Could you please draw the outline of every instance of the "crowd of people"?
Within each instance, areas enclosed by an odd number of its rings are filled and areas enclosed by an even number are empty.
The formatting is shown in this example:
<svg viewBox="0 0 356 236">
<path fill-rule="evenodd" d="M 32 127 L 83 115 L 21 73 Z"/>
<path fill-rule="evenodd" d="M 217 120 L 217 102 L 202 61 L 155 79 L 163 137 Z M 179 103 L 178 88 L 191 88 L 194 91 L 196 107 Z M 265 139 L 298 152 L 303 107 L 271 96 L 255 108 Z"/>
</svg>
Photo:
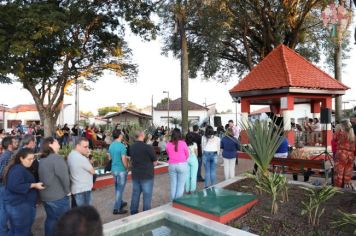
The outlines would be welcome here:
<svg viewBox="0 0 356 236">
<path fill-rule="evenodd" d="M 90 128 L 86 127 L 84 135 L 76 125 L 71 129 L 64 124 L 62 142 L 58 136 L 44 138 L 42 134 L 39 146 L 37 139 L 36 132 L 22 135 L 20 143 L 17 135 L 6 135 L 2 130 L 0 136 L 2 149 L 0 160 L 0 235 L 30 235 L 38 204 L 43 204 L 46 215 L 44 226 L 45 236 L 54 235 L 56 227 L 61 217 L 67 213 L 71 208 L 91 205 L 95 170 L 89 157 L 90 151 Z M 157 163 L 157 156 L 154 150 L 153 145 L 157 147 L 168 156 L 170 184 L 170 196 L 171 200 L 181 197 L 184 193 L 190 194 L 196 191 L 198 181 L 204 182 L 204 187 L 208 188 L 216 183 L 216 168 L 219 155 L 223 158 L 225 180 L 235 177 L 235 169 L 237 162 L 237 153 L 240 147 L 238 141 L 240 130 L 231 119 L 226 126 L 214 131 L 213 127 L 208 125 L 202 129 L 195 124 L 184 138 L 179 128 L 169 130 L 162 127 L 157 129 L 153 135 L 146 135 L 143 130 L 136 130 L 134 136 L 135 140 L 129 146 L 128 135 L 123 129 L 115 128 L 110 135 L 111 140 L 108 149 L 108 154 L 110 161 L 110 171 L 114 177 L 115 189 L 115 198 L 113 204 L 113 214 L 125 214 L 129 211 L 125 209 L 128 203 L 123 200 L 127 178 L 128 170 L 132 171 L 132 190 L 130 208 L 130 214 L 135 214 L 139 212 L 139 206 L 140 196 L 143 195 L 143 211 L 151 209 L 152 196 L 154 183 L 154 167 Z M 356 190 L 351 182 L 352 170 L 355 159 L 355 145 L 356 117 L 352 117 L 351 122 L 344 119 L 336 128 L 333 139 L 333 148 L 335 168 L 334 180 L 335 186 Z M 298 142 L 294 151 L 290 154 L 288 150 L 288 139 L 284 137 L 274 157 L 283 158 L 289 157 L 303 159 L 308 158 L 303 147 L 303 142 Z M 60 141 L 64 144 L 70 142 L 76 143 L 66 159 L 58 154 L 61 145 Z M 309 180 L 310 172 L 305 172 L 304 181 Z M 201 176 L 203 167 L 205 176 Z"/>
<path fill-rule="evenodd" d="M 54 137 L 41 137 L 40 145 L 37 144 L 36 136 L 30 133 L 19 135 L 7 135 L 1 131 L 1 145 L 3 149 L 0 158 L 0 235 L 31 235 L 31 228 L 34 221 L 38 204 L 42 204 L 46 213 L 46 219 L 44 223 L 44 231 L 46 236 L 55 234 L 56 225 L 62 216 L 67 214 L 71 208 L 92 205 L 92 192 L 95 170 L 89 157 L 90 151 L 90 142 L 86 134 L 82 135 L 76 125 L 71 129 L 65 124 L 60 130 L 59 126 Z M 183 195 L 184 191 L 192 194 L 196 189 L 197 181 L 205 181 L 205 187 L 208 187 L 216 183 L 216 170 L 217 158 L 222 147 L 224 159 L 232 159 L 231 168 L 226 169 L 226 178 L 233 178 L 236 161 L 236 155 L 238 148 L 237 136 L 239 131 L 232 121 L 225 137 L 220 140 L 210 125 L 206 127 L 203 136 L 197 125 L 183 138 L 179 129 L 157 131 L 152 137 L 148 137 L 142 129 L 135 132 L 135 142 L 128 146 L 128 135 L 121 129 L 115 128 L 112 132 L 112 140 L 108 149 L 109 159 L 111 160 L 110 171 L 114 177 L 115 187 L 115 197 L 113 207 L 113 214 L 125 214 L 129 212 L 124 208 L 129 204 L 123 200 L 128 171 L 132 170 L 132 191 L 130 209 L 130 214 L 135 214 L 139 212 L 139 202 L 141 194 L 143 195 L 143 211 L 151 209 L 152 196 L 154 181 L 154 167 L 157 163 L 157 156 L 152 145 L 163 148 L 168 156 L 172 200 Z M 74 148 L 65 159 L 58 154 L 61 146 L 71 142 L 75 143 Z M 201 174 L 202 162 L 205 167 L 205 180 Z M 62 136 L 58 138 L 58 130 L 63 131 Z M 26 130 L 19 130 L 20 134 Z"/>
<path fill-rule="evenodd" d="M 331 144 L 332 146 L 333 161 L 334 165 L 333 171 L 334 171 L 333 178 L 334 176 L 333 182 L 334 186 L 347 189 L 347 190 L 356 191 L 355 187 L 351 182 L 353 175 L 356 170 L 356 138 L 355 140 L 356 132 L 356 115 L 355 115 L 349 119 L 343 119 L 340 123 L 335 125 L 335 127 Z M 276 152 L 275 157 L 285 158 L 290 157 L 294 159 L 309 159 L 308 155 L 304 148 L 304 144 L 311 144 L 306 140 L 300 140 L 296 143 L 295 148 L 289 155 L 288 150 L 288 141 L 284 136 L 283 141 Z M 308 181 L 311 174 L 314 173 L 309 169 L 304 172 L 304 181 Z M 314 118 L 314 125 L 319 123 L 318 119 Z M 292 179 L 297 180 L 297 176 L 298 175 L 294 174 Z M 312 125 L 312 123 L 309 123 L 308 127 Z M 312 120 L 308 121 L 312 122 Z"/>
</svg>

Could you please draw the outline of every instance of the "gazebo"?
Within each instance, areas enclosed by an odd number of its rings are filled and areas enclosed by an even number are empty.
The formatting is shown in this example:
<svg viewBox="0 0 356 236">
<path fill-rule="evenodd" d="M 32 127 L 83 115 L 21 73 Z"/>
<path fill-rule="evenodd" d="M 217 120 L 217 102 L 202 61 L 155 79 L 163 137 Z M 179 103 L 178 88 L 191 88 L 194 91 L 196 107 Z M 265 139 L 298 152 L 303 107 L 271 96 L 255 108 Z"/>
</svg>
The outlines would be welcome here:
<svg viewBox="0 0 356 236">
<path fill-rule="evenodd" d="M 270 53 L 245 77 L 234 87 L 229 91 L 234 100 L 241 102 L 242 122 L 247 122 L 251 105 L 269 105 L 272 112 L 278 116 L 283 117 L 283 126 L 290 144 L 295 144 L 295 135 L 291 128 L 291 111 L 294 110 L 294 104 L 302 104 L 309 103 L 314 118 L 320 118 L 320 114 L 321 108 L 325 108 L 332 109 L 332 98 L 338 96 L 344 95 L 348 87 L 333 78 L 326 73 L 286 46 L 281 44 Z M 328 124 L 326 129 L 323 129 L 324 144 L 330 145 L 332 137 L 331 124 Z M 241 143 L 249 143 L 245 134 L 242 130 Z"/>
</svg>

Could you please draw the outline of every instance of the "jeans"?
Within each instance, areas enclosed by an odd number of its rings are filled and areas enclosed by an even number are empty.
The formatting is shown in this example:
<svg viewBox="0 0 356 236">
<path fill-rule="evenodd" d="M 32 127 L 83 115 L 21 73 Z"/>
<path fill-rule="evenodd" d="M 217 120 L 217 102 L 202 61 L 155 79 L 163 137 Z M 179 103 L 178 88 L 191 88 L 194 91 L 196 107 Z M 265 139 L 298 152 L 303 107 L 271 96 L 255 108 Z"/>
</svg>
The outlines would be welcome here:
<svg viewBox="0 0 356 236">
<path fill-rule="evenodd" d="M 114 210 L 120 210 L 122 202 L 123 202 L 122 198 L 126 183 L 127 177 L 127 173 L 126 171 L 124 172 L 115 172 L 113 173 L 115 182 L 115 197 Z"/>
<path fill-rule="evenodd" d="M 72 144 L 74 148 L 76 144 L 78 139 L 78 136 L 73 136 L 75 135 L 71 136 L 72 138 Z"/>
<path fill-rule="evenodd" d="M 4 197 L 5 191 L 5 186 L 1 184 L 0 185 L 0 236 L 7 235 L 9 230 L 8 224 L 8 217 L 5 211 L 5 205 L 3 197 Z"/>
<path fill-rule="evenodd" d="M 204 151 L 203 154 L 203 160 L 205 168 L 205 188 L 215 184 L 216 182 L 216 172 L 217 156 L 217 152 L 210 152 Z M 210 180 L 210 184 L 209 182 Z"/>
<path fill-rule="evenodd" d="M 183 196 L 184 190 L 184 186 L 186 181 L 187 169 L 187 163 L 185 162 L 183 163 L 173 164 L 169 164 L 169 171 L 171 190 L 171 200 L 173 200 L 182 196 Z"/>
<path fill-rule="evenodd" d="M 64 145 L 68 145 L 69 143 L 69 136 L 65 135 L 63 136 L 63 140 L 62 144 Z"/>
<path fill-rule="evenodd" d="M 58 200 L 52 201 L 48 201 L 44 202 L 44 207 L 46 212 L 45 229 L 45 236 L 52 236 L 54 232 L 54 229 L 55 225 L 59 219 L 64 213 L 70 209 L 69 201 L 69 197 L 65 196 L 64 198 Z"/>
<path fill-rule="evenodd" d="M 25 202 L 18 205 L 13 206 L 9 204 L 5 204 L 5 209 L 6 213 L 8 216 L 10 224 L 10 230 L 8 236 L 24 236 L 31 235 L 31 228 L 34 221 L 35 220 L 36 210 L 35 206 L 31 204 Z"/>
<path fill-rule="evenodd" d="M 201 170 L 202 164 L 203 160 L 202 162 L 202 157 L 198 157 L 198 167 L 197 180 L 199 180 L 203 179 L 202 175 L 201 174 Z"/>
<path fill-rule="evenodd" d="M 77 206 L 79 207 L 85 205 L 91 205 L 92 199 L 92 192 L 90 191 L 87 191 L 83 192 L 75 194 L 74 195 L 76 203 Z"/>
<path fill-rule="evenodd" d="M 188 164 L 187 177 L 185 185 L 185 191 L 188 192 L 194 192 L 196 189 L 197 179 L 198 165 L 198 160 L 196 156 L 195 155 L 188 157 Z"/>
<path fill-rule="evenodd" d="M 140 198 L 141 193 L 143 193 L 143 211 L 145 211 L 151 209 L 151 205 L 153 186 L 154 180 L 152 179 L 134 180 L 133 178 L 132 183 L 132 196 L 131 201 L 130 212 L 132 215 L 138 213 L 138 210 Z"/>
<path fill-rule="evenodd" d="M 227 158 L 223 158 L 224 164 L 224 172 L 225 180 L 231 179 L 231 178 L 235 177 L 235 170 L 236 162 L 236 158 L 230 158 L 232 159 Z"/>
</svg>

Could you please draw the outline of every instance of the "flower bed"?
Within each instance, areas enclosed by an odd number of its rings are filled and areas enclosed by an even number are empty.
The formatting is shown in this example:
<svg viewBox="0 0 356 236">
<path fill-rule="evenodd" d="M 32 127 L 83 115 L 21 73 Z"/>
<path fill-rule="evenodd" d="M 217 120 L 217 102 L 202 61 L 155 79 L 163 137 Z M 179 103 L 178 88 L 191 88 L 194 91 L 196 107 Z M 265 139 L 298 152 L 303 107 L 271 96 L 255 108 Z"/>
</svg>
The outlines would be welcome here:
<svg viewBox="0 0 356 236">
<path fill-rule="evenodd" d="M 308 198 L 306 195 L 307 191 L 301 188 L 297 185 L 293 185 L 289 184 L 289 201 L 284 203 L 279 202 L 279 207 L 278 212 L 274 215 L 271 214 L 271 200 L 269 196 L 265 194 L 257 194 L 258 202 L 247 214 L 234 221 L 230 222 L 228 225 L 260 235 L 346 235 L 352 235 L 356 227 L 348 225 L 342 228 L 334 228 L 333 221 L 340 219 L 341 215 L 338 210 L 349 213 L 356 213 L 356 194 L 348 192 L 338 193 L 321 206 L 326 208 L 324 213 L 320 219 L 320 224 L 317 226 L 312 226 L 308 224 L 308 218 L 306 215 L 302 216 L 301 213 L 303 206 L 302 201 L 307 202 Z M 242 192 L 256 192 L 255 181 L 251 179 L 244 179 L 224 187 L 227 189 Z"/>
</svg>

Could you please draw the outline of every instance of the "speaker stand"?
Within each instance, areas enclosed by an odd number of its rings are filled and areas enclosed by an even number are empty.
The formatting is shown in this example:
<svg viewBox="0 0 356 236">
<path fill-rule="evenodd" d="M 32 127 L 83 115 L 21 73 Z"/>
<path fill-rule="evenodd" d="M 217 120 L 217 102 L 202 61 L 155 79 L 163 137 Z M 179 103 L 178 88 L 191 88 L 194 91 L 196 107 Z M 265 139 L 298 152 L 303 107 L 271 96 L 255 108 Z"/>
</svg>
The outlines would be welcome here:
<svg viewBox="0 0 356 236">
<path fill-rule="evenodd" d="M 312 160 L 317 159 L 319 157 L 323 156 L 324 158 L 324 160 L 329 161 L 331 168 L 331 182 L 332 186 L 334 184 L 333 180 L 334 170 L 334 166 L 332 160 L 333 160 L 333 156 L 328 152 L 327 147 L 327 123 L 325 123 L 325 132 L 326 130 L 324 137 L 325 148 L 323 152 L 312 158 Z"/>
</svg>

